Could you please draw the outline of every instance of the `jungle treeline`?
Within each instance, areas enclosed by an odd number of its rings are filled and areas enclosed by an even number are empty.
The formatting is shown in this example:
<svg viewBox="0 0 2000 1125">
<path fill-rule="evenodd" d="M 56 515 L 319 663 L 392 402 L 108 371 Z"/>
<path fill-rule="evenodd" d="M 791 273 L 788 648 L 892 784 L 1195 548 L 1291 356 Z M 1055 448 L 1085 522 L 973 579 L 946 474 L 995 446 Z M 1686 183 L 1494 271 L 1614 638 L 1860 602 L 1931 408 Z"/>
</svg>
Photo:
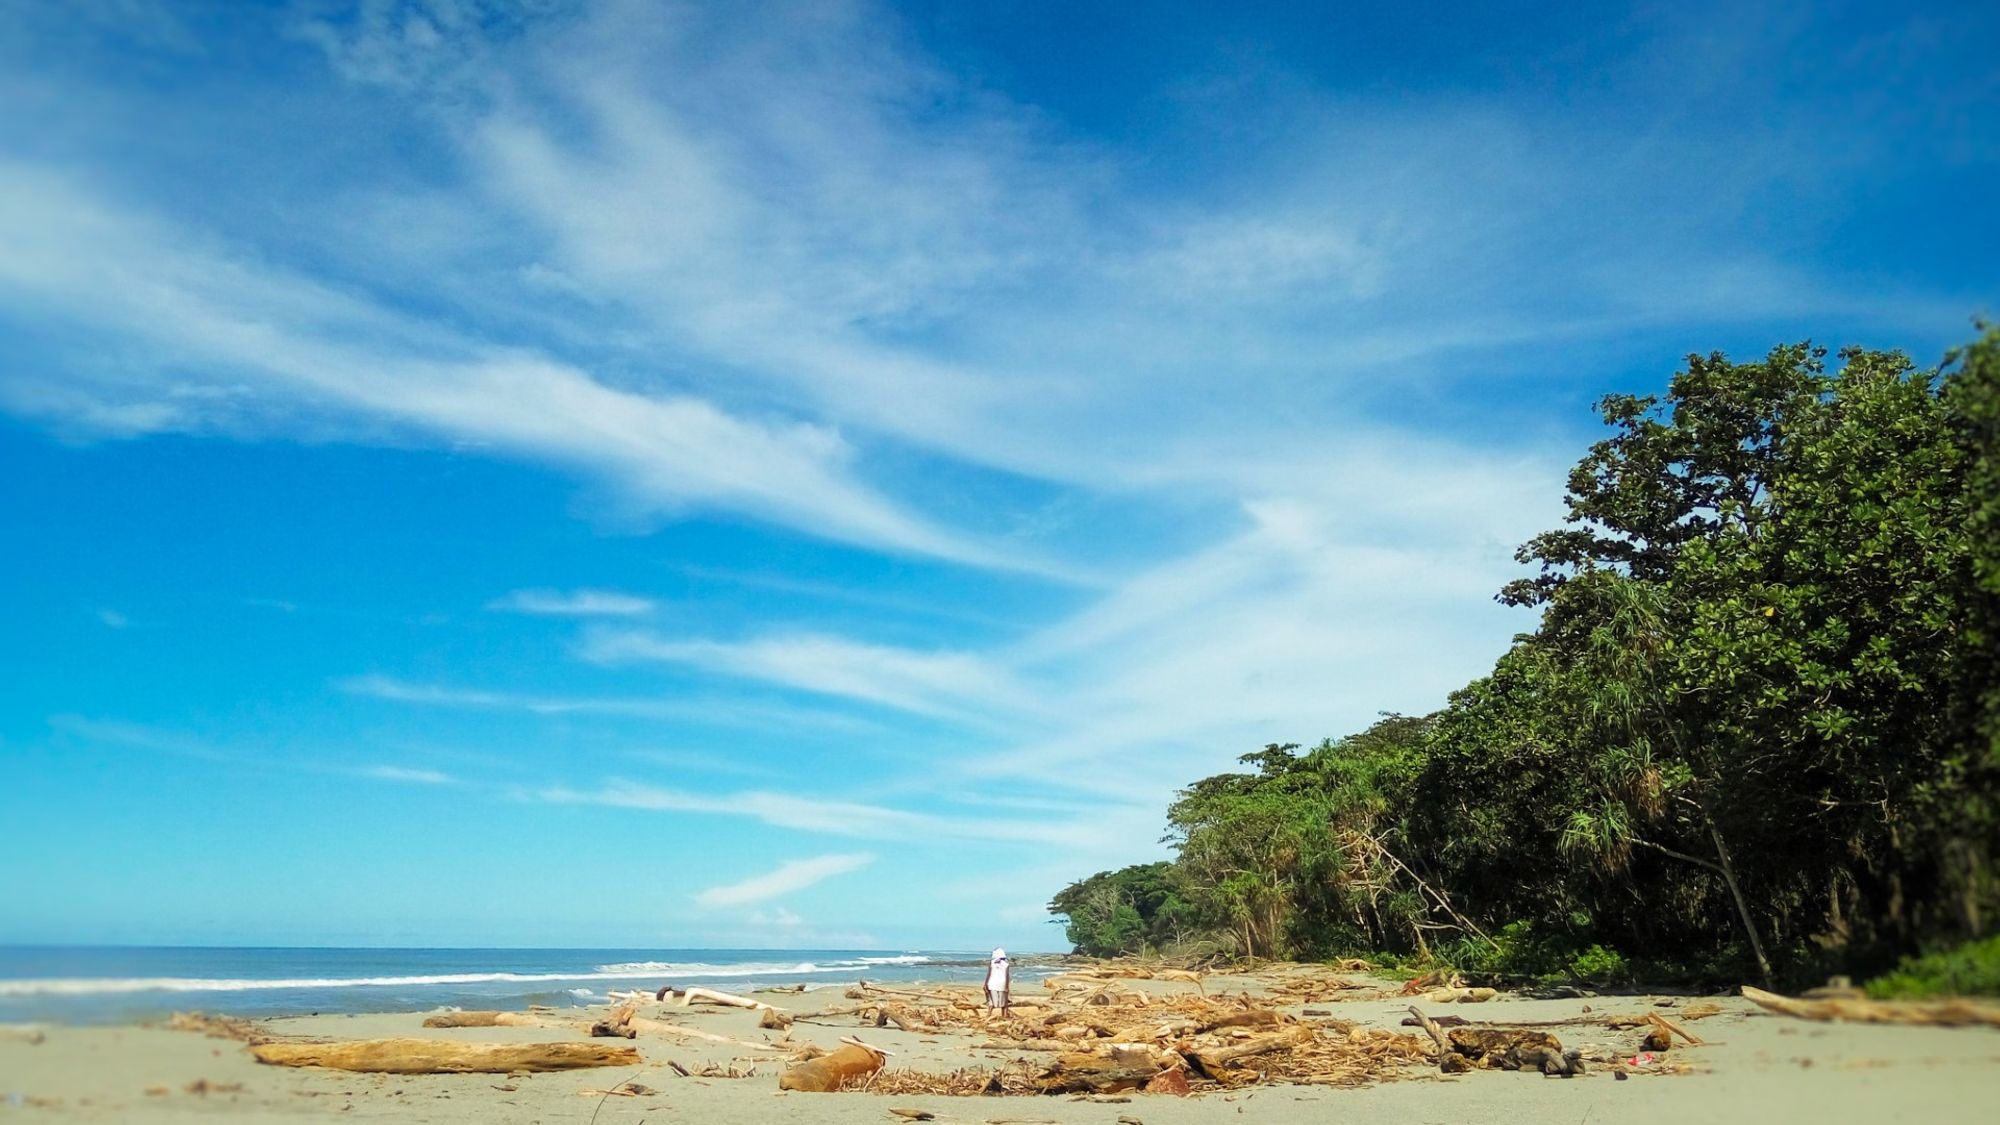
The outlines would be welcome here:
<svg viewBox="0 0 2000 1125">
<path fill-rule="evenodd" d="M 1306 958 L 1358 955 L 1429 959 L 1500 974 L 1816 980 L 1831 972 L 1872 973 L 1908 956 L 1992 933 L 2000 908 L 1993 863 L 2000 832 L 2000 328 L 1927 369 L 1896 352 L 1782 346 L 1755 363 L 1692 355 L 1661 396 L 1612 395 L 1598 404 L 1609 431 L 1569 473 L 1566 525 L 1528 541 L 1516 555 L 1531 571 L 1499 592 L 1500 601 L 1539 611 L 1539 624 L 1429 716 L 1387 715 L 1368 729 L 1312 746 L 1272 745 L 1241 757 L 1246 770 L 1204 778 L 1183 788 L 1165 816 L 1173 861 L 1097 873 L 1062 890 L 1050 905 L 1079 951 L 1099 956 L 1153 950 Z"/>
</svg>

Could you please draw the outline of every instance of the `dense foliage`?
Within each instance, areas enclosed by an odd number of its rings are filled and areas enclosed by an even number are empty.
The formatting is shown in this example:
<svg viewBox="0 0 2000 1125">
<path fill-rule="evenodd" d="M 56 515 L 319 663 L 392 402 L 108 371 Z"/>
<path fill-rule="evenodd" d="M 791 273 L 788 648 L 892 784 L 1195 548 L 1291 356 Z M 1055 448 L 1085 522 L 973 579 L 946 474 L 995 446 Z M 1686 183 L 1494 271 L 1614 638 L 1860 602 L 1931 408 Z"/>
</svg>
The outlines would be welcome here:
<svg viewBox="0 0 2000 1125">
<path fill-rule="evenodd" d="M 1270 746 L 1241 760 L 1255 769 L 1194 782 L 1167 812 L 1173 863 L 1092 876 L 1056 898 L 1080 949 L 1111 953 L 1206 939 L 1251 955 L 1415 954 L 1505 973 L 1680 971 L 1773 978 L 1883 969 L 1904 955 L 1980 936 L 1993 928 L 2000 766 L 2000 332 L 1990 331 L 1931 371 L 1896 353 L 1783 346 L 1756 363 L 1693 355 L 1662 396 L 1611 395 L 1600 406 L 1611 435 L 1590 449 L 1569 476 L 1567 526 L 1533 538 L 1516 556 L 1536 571 L 1500 591 L 1502 602 L 1539 609 L 1540 623 L 1430 717 L 1388 716 L 1364 732 L 1313 747 Z"/>
<path fill-rule="evenodd" d="M 1163 862 L 1098 873 L 1067 888 L 1055 898 L 1050 909 L 1067 918 L 1066 936 L 1078 952 L 1093 956 L 1111 956 L 1144 948 L 1181 947 L 1190 943 L 1200 932 L 1195 912 L 1183 896 L 1185 881 L 1173 863 Z"/>
<path fill-rule="evenodd" d="M 1867 983 L 1868 994 L 1881 999 L 1921 998 L 1944 995 L 2000 995 L 2000 936 L 1917 957 L 1906 958 L 1895 970 Z"/>
</svg>

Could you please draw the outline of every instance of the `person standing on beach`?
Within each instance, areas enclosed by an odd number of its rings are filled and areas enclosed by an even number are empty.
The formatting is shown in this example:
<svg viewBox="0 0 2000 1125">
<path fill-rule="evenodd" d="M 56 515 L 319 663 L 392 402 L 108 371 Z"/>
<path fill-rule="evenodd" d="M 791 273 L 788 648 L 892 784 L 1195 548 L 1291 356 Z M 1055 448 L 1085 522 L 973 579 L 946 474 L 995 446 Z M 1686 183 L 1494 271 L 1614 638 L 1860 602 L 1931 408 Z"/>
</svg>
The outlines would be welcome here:
<svg viewBox="0 0 2000 1125">
<path fill-rule="evenodd" d="M 988 1009 L 1006 1010 L 1010 1003 L 1010 964 L 1004 949 L 996 948 L 993 952 L 985 982 Z"/>
</svg>

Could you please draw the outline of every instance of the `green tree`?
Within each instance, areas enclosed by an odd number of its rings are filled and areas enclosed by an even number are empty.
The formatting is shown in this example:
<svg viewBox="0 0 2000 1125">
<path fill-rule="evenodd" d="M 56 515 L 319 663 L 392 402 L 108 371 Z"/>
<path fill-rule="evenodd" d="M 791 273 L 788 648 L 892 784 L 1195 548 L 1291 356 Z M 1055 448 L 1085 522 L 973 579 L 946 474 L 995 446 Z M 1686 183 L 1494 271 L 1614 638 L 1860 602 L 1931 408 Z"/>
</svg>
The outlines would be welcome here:
<svg viewBox="0 0 2000 1125">
<path fill-rule="evenodd" d="M 1064 889 L 1055 896 L 1048 909 L 1065 923 L 1066 937 L 1077 952 L 1092 956 L 1113 956 L 1181 946 L 1195 937 L 1198 931 L 1195 909 L 1186 901 L 1183 877 L 1171 862 L 1161 862 L 1099 872 Z"/>
</svg>

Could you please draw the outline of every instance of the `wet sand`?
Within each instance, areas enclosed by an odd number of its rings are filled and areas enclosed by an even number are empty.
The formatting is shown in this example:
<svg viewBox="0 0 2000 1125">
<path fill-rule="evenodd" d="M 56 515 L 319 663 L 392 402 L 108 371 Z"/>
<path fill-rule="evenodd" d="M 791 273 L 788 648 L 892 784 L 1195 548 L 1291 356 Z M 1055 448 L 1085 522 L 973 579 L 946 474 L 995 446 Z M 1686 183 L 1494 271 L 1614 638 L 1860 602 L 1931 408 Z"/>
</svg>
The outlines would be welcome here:
<svg viewBox="0 0 2000 1125">
<path fill-rule="evenodd" d="M 0 1121 L 169 1122 L 331 1119 L 424 1122 L 868 1122 L 895 1121 L 890 1107 L 930 1110 L 940 1122 L 1116 1124 L 1122 1116 L 1153 1125 L 1234 1120 L 1240 1113 L 1271 1121 L 1365 1120 L 1374 1125 L 1464 1121 L 1665 1123 L 1977 1120 L 2000 1107 L 2000 1030 L 1811 1023 L 1764 1013 L 1739 998 L 1720 998 L 1722 1013 L 1686 1025 L 1709 1045 L 1677 1048 L 1668 1055 L 1693 1073 L 1616 1076 L 1602 1066 L 1572 1080 L 1494 1070 L 1444 1078 L 1419 1065 L 1405 1078 L 1358 1089 L 1263 1084 L 1183 1099 L 1139 1093 L 1124 1099 L 779 1093 L 776 1078 L 788 1058 L 717 1044 L 638 1039 L 644 1065 L 528 1075 L 370 1075 L 261 1065 L 236 1041 L 155 1027 L 0 1028 Z M 1049 1056 L 983 1048 L 981 1035 L 906 1032 L 836 1021 L 795 1025 L 791 1041 L 829 1046 L 853 1034 L 895 1053 L 889 1066 L 939 1072 Z M 417 1037 L 482 1042 L 547 1042 L 576 1036 L 544 1028 L 422 1029 L 425 1013 L 287 1018 L 263 1022 L 272 1034 L 347 1039 Z M 1674 1014 L 1686 997 L 1601 997 L 1534 1001 L 1505 996 L 1481 1005 L 1424 1005 L 1428 1012 L 1496 1022 L 1558 1020 L 1625 1012 Z M 1325 1011 L 1356 1024 L 1398 1030 L 1410 1002 L 1363 988 L 1337 1000 L 1275 1005 L 1294 1015 Z M 674 1022 L 751 1042 L 779 1037 L 757 1029 L 754 1011 L 693 1007 L 667 1010 Z M 1596 1024 L 1553 1028 L 1566 1045 L 1623 1057 L 1636 1051 L 1639 1030 L 1612 1031 Z M 763 997 L 801 1012 L 838 1000 L 838 988 L 805 995 Z M 1210 978 L 1209 990 L 1263 992 L 1266 979 Z M 656 1091 L 639 1097 L 592 1095 L 629 1081 Z M 1186 990 L 1186 985 L 1141 980 L 1130 984 L 1158 995 Z M 710 1064 L 748 1077 L 701 1077 Z M 698 1073 L 682 1078 L 669 1060 Z"/>
</svg>

